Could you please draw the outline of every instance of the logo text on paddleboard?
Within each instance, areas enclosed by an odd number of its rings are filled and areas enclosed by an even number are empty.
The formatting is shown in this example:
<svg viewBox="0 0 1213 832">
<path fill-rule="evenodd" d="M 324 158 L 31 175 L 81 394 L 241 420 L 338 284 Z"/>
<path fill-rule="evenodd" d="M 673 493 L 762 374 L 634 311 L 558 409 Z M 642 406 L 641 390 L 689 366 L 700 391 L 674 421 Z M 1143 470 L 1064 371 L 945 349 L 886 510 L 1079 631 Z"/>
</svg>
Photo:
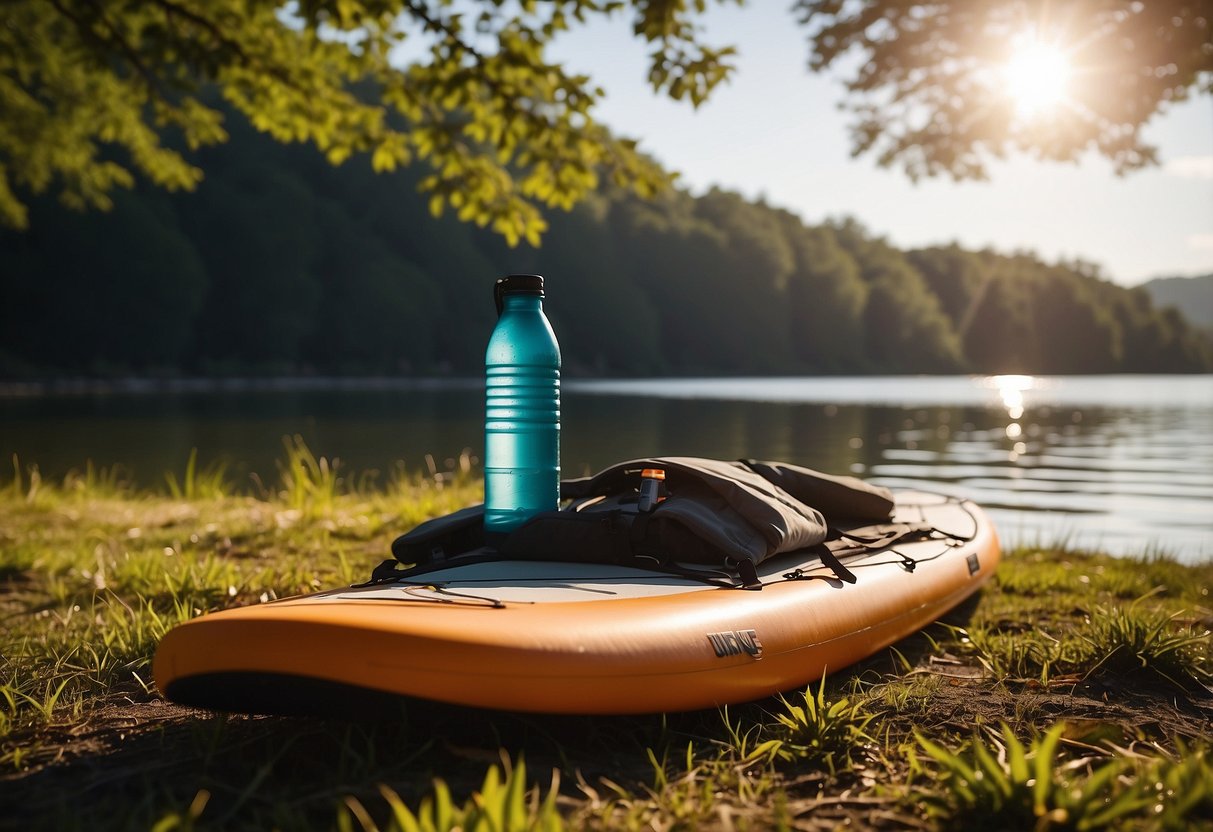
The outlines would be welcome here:
<svg viewBox="0 0 1213 832">
<path fill-rule="evenodd" d="M 754 658 L 760 658 L 762 653 L 762 645 L 754 629 L 736 631 L 728 631 L 716 633 L 708 633 L 707 637 L 711 644 L 717 657 L 723 657 L 745 653 Z"/>
</svg>

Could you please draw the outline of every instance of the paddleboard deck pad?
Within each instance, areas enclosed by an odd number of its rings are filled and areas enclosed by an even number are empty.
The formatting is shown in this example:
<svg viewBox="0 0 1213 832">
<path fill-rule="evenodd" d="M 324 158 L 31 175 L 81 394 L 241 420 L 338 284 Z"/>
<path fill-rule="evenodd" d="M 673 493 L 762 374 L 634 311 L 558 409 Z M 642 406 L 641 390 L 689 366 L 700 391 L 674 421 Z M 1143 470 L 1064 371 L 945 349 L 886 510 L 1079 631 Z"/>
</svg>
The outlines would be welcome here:
<svg viewBox="0 0 1213 832">
<path fill-rule="evenodd" d="M 856 583 L 844 583 L 816 555 L 806 551 L 776 556 L 757 566 L 761 589 L 726 588 L 685 576 L 612 565 L 518 561 L 477 562 L 430 571 L 408 580 L 340 589 L 205 615 L 176 627 L 162 639 L 154 660 L 154 679 L 167 699 L 198 707 L 247 712 L 298 712 L 302 698 L 339 712 L 370 696 L 393 695 L 500 710 L 576 714 L 656 713 L 698 709 L 753 700 L 796 688 L 867 657 L 935 621 L 974 593 L 993 573 L 1001 557 L 995 530 L 983 511 L 971 502 L 920 492 L 898 492 L 893 522 L 927 523 L 935 530 L 929 537 L 843 558 Z"/>
</svg>

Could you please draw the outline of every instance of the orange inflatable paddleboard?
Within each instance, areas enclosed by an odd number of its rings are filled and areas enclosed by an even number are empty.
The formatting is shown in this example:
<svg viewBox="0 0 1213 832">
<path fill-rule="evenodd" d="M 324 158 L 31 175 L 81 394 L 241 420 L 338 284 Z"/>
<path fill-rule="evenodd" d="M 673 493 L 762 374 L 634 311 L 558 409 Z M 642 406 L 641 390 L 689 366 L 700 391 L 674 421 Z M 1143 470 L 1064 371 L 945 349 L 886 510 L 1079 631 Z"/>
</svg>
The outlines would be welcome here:
<svg viewBox="0 0 1213 832">
<path fill-rule="evenodd" d="M 931 524 L 937 531 L 929 538 L 843 558 L 857 582 L 844 584 L 814 554 L 784 554 L 758 565 L 761 590 L 726 588 L 675 575 L 609 565 L 514 561 L 477 563 L 428 572 L 409 581 L 340 589 L 206 615 L 176 627 L 162 641 L 154 661 L 154 680 L 168 699 L 196 706 L 248 712 L 296 711 L 314 693 L 339 706 L 343 695 L 376 692 L 501 710 L 585 714 L 651 713 L 697 709 L 752 700 L 796 688 L 864 658 L 931 623 L 975 592 L 993 574 L 1001 556 L 995 530 L 985 514 L 971 502 L 916 492 L 898 492 L 895 521 Z"/>
</svg>

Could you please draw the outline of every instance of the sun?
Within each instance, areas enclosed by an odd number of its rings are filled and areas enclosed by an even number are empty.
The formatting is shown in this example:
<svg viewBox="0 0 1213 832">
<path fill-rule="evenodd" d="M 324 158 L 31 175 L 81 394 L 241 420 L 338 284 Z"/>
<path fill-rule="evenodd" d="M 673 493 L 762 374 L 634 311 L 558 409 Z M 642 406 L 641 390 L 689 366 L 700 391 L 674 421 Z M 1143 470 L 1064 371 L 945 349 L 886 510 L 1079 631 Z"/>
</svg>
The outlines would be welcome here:
<svg viewBox="0 0 1213 832">
<path fill-rule="evenodd" d="M 1067 53 L 1059 44 L 1046 41 L 1033 33 L 1017 39 L 1010 57 L 1002 69 L 1005 88 L 1019 115 L 1026 118 L 1040 118 L 1050 115 L 1066 100 L 1072 68 Z"/>
</svg>

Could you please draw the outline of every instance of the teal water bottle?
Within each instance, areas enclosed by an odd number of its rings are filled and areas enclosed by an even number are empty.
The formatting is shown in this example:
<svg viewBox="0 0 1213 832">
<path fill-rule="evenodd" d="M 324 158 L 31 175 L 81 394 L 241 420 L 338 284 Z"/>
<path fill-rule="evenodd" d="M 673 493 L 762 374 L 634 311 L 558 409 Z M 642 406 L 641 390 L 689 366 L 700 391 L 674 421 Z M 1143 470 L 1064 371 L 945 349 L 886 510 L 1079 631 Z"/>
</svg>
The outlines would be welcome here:
<svg viewBox="0 0 1213 832">
<path fill-rule="evenodd" d="M 559 345 L 543 310 L 543 278 L 538 275 L 511 275 L 498 280 L 493 291 L 499 317 L 486 351 L 485 481 L 485 531 L 491 541 L 493 535 L 511 531 L 539 512 L 557 510 L 559 502 L 560 359 Z"/>
</svg>

